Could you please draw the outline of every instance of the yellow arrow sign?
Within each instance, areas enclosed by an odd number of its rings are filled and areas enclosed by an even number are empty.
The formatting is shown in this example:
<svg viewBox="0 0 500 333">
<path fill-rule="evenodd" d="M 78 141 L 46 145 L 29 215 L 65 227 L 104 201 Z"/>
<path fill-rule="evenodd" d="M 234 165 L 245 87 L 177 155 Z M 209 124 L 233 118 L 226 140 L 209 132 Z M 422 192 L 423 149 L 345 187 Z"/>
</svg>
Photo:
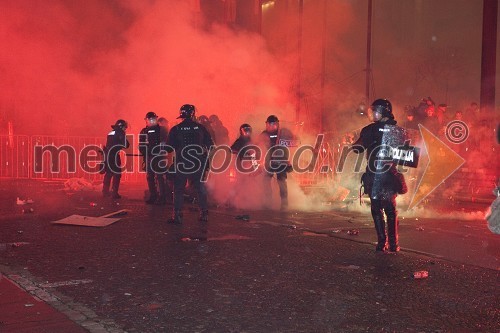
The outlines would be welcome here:
<svg viewBox="0 0 500 333">
<path fill-rule="evenodd" d="M 430 194 L 442 183 L 458 169 L 465 161 L 465 160 L 427 129 L 419 123 L 420 132 L 422 136 L 424 144 L 428 154 L 429 159 L 426 168 L 416 189 L 413 197 L 408 208 L 411 209 L 417 205 L 426 197 Z"/>
</svg>

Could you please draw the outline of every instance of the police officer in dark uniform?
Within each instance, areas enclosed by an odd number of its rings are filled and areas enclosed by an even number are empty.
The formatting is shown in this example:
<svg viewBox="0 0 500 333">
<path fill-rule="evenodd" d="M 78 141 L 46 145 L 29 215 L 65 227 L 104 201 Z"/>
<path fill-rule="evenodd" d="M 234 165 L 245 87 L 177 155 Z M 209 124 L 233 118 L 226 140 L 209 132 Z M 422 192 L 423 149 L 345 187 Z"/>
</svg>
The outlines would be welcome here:
<svg viewBox="0 0 500 333">
<path fill-rule="evenodd" d="M 370 195 L 371 207 L 371 212 L 374 222 L 377 238 L 376 251 L 386 251 L 397 252 L 400 248 L 398 242 L 398 220 L 396 206 L 396 198 L 397 194 L 405 194 L 407 190 L 403 175 L 397 171 L 396 167 L 391 158 L 384 153 L 387 149 L 383 145 L 398 134 L 404 131 L 401 127 L 397 126 L 392 111 L 392 106 L 389 100 L 385 99 L 376 99 L 371 106 L 373 123 L 363 128 L 360 134 L 360 138 L 355 142 L 352 148 L 357 153 L 363 153 L 366 149 L 366 154 L 368 161 L 366 171 L 362 177 L 362 183 L 364 187 L 365 194 Z M 385 227 L 384 212 L 387 217 L 387 237 Z M 404 145 L 404 139 L 399 141 L 396 145 Z"/>
<path fill-rule="evenodd" d="M 185 104 L 180 109 L 180 117 L 183 121 L 171 129 L 167 141 L 169 149 L 175 150 L 175 167 L 174 190 L 174 210 L 172 218 L 169 222 L 176 223 L 182 223 L 182 212 L 185 189 L 188 179 L 197 192 L 200 209 L 200 221 L 208 221 L 208 213 L 207 192 L 203 178 L 208 166 L 208 154 L 211 147 L 214 143 L 207 130 L 204 126 L 199 123 L 194 121 L 195 111 L 195 105 Z"/>
<path fill-rule="evenodd" d="M 290 131 L 284 128 L 280 130 L 279 123 L 279 119 L 274 115 L 270 115 L 266 121 L 266 129 L 260 134 L 259 141 L 265 150 L 266 152 L 264 164 L 266 172 L 264 176 L 264 186 L 266 205 L 270 203 L 272 195 L 271 188 L 271 180 L 276 173 L 276 176 L 279 188 L 281 201 L 281 210 L 286 210 L 288 206 L 287 172 L 291 172 L 291 166 L 288 162 L 289 156 L 289 150 L 279 143 L 280 138 L 292 139 L 292 135 Z"/>
<path fill-rule="evenodd" d="M 104 148 L 104 157 L 105 173 L 103 181 L 103 187 L 102 192 L 104 197 L 108 197 L 110 196 L 114 199 L 120 199 L 121 197 L 118 192 L 119 188 L 122 170 L 121 165 L 120 150 L 128 148 L 129 144 L 125 133 L 128 126 L 126 120 L 118 119 L 115 124 L 111 126 L 113 130 L 108 133 L 106 144 Z M 111 183 L 112 179 L 112 192 L 109 191 Z"/>
<path fill-rule="evenodd" d="M 244 157 L 246 152 L 241 150 L 246 150 L 245 148 L 249 145 L 251 144 L 251 140 L 252 128 L 249 124 L 245 123 L 241 125 L 239 129 L 240 135 L 234 142 L 230 147 L 233 154 L 238 154 L 238 158 Z"/>
<path fill-rule="evenodd" d="M 147 176 L 147 180 L 150 196 L 146 203 L 162 205 L 166 204 L 166 183 L 164 180 L 164 175 L 167 171 L 167 167 L 166 152 L 165 148 L 168 134 L 166 128 L 158 124 L 158 116 L 153 112 L 148 112 L 145 117 L 146 127 L 140 131 L 139 146 L 139 150 L 144 159 Z"/>
<path fill-rule="evenodd" d="M 248 188 L 252 188 L 253 184 L 255 184 L 257 175 L 262 176 L 259 168 L 259 164 L 257 160 L 257 148 L 252 141 L 252 128 L 249 124 L 245 123 L 239 127 L 240 135 L 230 147 L 232 154 L 236 154 L 235 164 L 236 168 L 235 177 L 235 181 L 229 193 L 231 202 L 233 203 L 240 202 L 245 203 L 254 201 L 255 193 L 252 191 L 248 191 Z"/>
<path fill-rule="evenodd" d="M 252 143 L 252 128 L 249 124 L 245 123 L 240 126 L 240 135 L 234 142 L 231 146 L 231 152 L 236 155 L 237 171 L 244 171 L 250 173 L 256 170 L 259 166 L 256 157 L 255 147 Z M 250 163 L 249 165 L 243 164 L 246 162 Z"/>
</svg>

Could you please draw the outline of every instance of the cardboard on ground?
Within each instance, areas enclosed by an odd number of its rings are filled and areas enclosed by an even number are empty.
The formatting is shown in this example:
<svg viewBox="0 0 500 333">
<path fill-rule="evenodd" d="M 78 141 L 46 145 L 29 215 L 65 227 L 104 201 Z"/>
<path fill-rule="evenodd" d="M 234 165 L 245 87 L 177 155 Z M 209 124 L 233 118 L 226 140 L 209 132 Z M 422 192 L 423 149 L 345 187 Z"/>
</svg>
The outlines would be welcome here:
<svg viewBox="0 0 500 333">
<path fill-rule="evenodd" d="M 112 224 L 120 220 L 122 218 L 114 218 L 111 216 L 126 214 L 126 210 L 121 210 L 116 212 L 108 214 L 98 217 L 92 217 L 79 215 L 75 214 L 59 220 L 51 222 L 52 224 L 73 225 L 95 227 L 104 227 Z"/>
</svg>

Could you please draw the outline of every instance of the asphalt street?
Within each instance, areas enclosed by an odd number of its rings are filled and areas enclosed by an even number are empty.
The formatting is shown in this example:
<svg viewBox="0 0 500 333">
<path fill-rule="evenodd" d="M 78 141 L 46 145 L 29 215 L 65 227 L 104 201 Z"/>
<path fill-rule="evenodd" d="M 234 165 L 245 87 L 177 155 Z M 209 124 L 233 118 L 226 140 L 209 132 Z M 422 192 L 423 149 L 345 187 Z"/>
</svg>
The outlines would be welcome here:
<svg viewBox="0 0 500 333">
<path fill-rule="evenodd" d="M 400 231 L 401 252 L 397 255 L 376 253 L 374 249 L 375 234 L 368 211 L 350 209 L 341 203 L 334 203 L 321 212 L 238 211 L 212 206 L 208 223 L 198 222 L 195 206 L 187 206 L 185 222 L 181 225 L 167 224 L 171 206 L 146 206 L 142 200 L 143 186 L 123 186 L 123 200 L 101 199 L 99 191 L 68 194 L 62 190 L 61 182 L 2 181 L 1 192 L 0 273 L 29 293 L 34 294 L 82 328 L 91 332 L 469 332 L 496 332 L 500 331 L 499 279 L 500 239 L 491 233 L 480 219 L 459 219 L 449 212 L 436 212 L 437 216 L 421 217 L 402 212 Z M 72 214 L 99 216 L 122 209 L 129 210 L 120 221 L 103 228 L 56 225 L 49 223 Z M 10 325 L 2 319 L 2 305 L 0 301 L 0 332 L 29 332 Z M 34 199 L 33 212 L 22 213 L 28 206 L 15 205 L 17 197 Z M 412 279 L 413 272 L 427 270 L 430 276 L 425 279 Z M 234 218 L 248 213 L 249 221 Z"/>
</svg>

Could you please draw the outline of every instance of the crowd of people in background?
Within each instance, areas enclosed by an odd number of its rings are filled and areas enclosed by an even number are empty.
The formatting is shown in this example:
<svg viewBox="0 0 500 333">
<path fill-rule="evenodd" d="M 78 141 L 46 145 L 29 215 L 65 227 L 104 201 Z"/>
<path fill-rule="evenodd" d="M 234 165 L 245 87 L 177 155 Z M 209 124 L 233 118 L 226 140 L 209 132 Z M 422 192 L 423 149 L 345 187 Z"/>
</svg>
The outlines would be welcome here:
<svg viewBox="0 0 500 333">
<path fill-rule="evenodd" d="M 446 141 L 446 130 L 449 123 L 453 121 L 462 121 L 467 127 L 469 132 L 466 140 L 460 144 L 452 144 L 451 147 L 458 153 L 464 157 L 471 152 L 483 151 L 492 148 L 491 144 L 497 135 L 496 131 L 498 120 L 493 112 L 482 111 L 477 102 L 472 102 L 465 107 L 459 108 L 442 103 L 437 103 L 430 97 L 426 97 L 421 100 L 417 106 L 407 105 L 399 110 L 394 111 L 400 125 L 408 130 L 418 136 L 419 123 L 440 139 Z M 351 117 L 351 122 L 354 127 L 361 127 L 367 120 L 369 113 L 364 103 L 361 103 Z M 340 144 L 348 144 L 352 143 L 353 137 L 353 133 L 345 133 Z M 355 133 L 356 128 L 352 128 Z"/>
<path fill-rule="evenodd" d="M 462 144 L 455 144 L 451 145 L 458 153 L 465 157 L 468 153 L 488 150 L 493 147 L 490 143 L 494 141 L 497 121 L 492 113 L 482 112 L 479 106 L 476 102 L 471 102 L 469 106 L 463 109 L 454 109 L 445 104 L 436 104 L 430 96 L 423 99 L 417 107 L 409 106 L 405 106 L 405 118 L 402 124 L 405 128 L 412 130 L 418 130 L 418 124 L 421 124 L 442 140 L 446 140 L 446 133 L 447 125 L 452 121 L 461 121 L 466 125 L 469 132 L 467 139 Z"/>
</svg>

